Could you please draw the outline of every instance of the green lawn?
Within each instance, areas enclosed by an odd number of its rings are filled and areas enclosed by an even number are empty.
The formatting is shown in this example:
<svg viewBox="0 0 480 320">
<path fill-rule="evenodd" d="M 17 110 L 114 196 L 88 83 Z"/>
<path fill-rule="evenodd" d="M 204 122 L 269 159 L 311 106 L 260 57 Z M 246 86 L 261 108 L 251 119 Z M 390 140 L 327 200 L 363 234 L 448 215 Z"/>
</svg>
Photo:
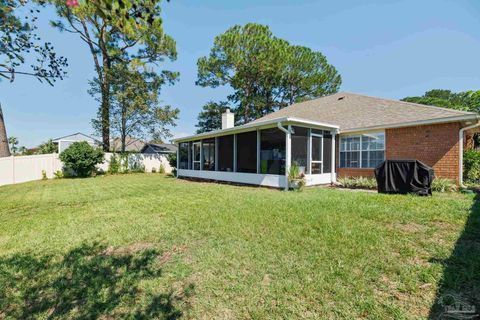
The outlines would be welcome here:
<svg viewBox="0 0 480 320">
<path fill-rule="evenodd" d="M 453 194 L 436 194 L 430 198 L 382 195 L 374 193 L 320 188 L 311 188 L 299 193 L 265 189 L 183 181 L 153 173 L 68 180 L 52 180 L 0 187 L 0 318 L 146 318 L 242 319 L 345 318 L 426 318 L 438 312 L 435 301 L 445 293 L 452 292 L 477 305 L 480 296 L 480 209 L 475 207 L 475 195 Z"/>
</svg>

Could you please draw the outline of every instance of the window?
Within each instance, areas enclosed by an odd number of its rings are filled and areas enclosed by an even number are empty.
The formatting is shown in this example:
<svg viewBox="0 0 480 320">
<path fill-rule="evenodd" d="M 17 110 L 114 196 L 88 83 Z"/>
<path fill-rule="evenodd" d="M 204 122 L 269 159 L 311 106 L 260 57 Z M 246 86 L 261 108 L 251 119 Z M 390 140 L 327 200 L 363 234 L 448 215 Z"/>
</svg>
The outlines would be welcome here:
<svg viewBox="0 0 480 320">
<path fill-rule="evenodd" d="M 189 156 L 189 144 L 187 143 L 180 143 L 179 146 L 179 169 L 187 169 L 189 168 L 188 164 Z"/>
<path fill-rule="evenodd" d="M 211 171 L 215 171 L 215 139 L 207 139 L 209 140 L 204 140 L 202 141 L 203 161 L 203 170 Z"/>
<path fill-rule="evenodd" d="M 260 173 L 264 174 L 268 174 L 285 175 L 285 162 L 286 154 L 285 150 L 286 146 L 286 135 L 280 129 L 274 128 L 276 129 L 268 129 L 260 131 Z"/>
<path fill-rule="evenodd" d="M 257 172 L 257 131 L 252 131 L 250 132 L 242 133 L 236 135 L 237 143 L 237 172 L 253 173 Z"/>
<path fill-rule="evenodd" d="M 293 127 L 294 132 L 291 137 L 292 159 L 292 164 L 296 164 L 300 169 L 303 173 L 308 173 L 308 153 L 309 133 L 309 129 L 301 127 Z"/>
<path fill-rule="evenodd" d="M 222 136 L 217 138 L 218 148 L 218 170 L 221 171 L 233 172 L 233 167 L 234 145 L 234 138 L 233 134 L 228 136 Z"/>
<path fill-rule="evenodd" d="M 360 135 L 342 137 L 340 143 L 340 167 L 345 168 L 375 168 L 385 160 L 385 141 L 384 132 L 372 133 Z"/>
</svg>

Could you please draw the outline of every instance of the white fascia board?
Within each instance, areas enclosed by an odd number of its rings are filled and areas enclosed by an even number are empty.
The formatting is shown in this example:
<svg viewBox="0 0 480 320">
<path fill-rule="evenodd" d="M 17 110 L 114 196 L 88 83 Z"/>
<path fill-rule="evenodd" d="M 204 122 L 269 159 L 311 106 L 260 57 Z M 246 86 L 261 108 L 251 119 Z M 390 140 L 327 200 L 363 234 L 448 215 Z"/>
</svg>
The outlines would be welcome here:
<svg viewBox="0 0 480 320">
<path fill-rule="evenodd" d="M 351 129 L 341 130 L 341 133 L 353 133 L 367 131 L 371 131 L 389 129 L 406 127 L 415 126 L 445 123 L 463 121 L 475 121 L 480 119 L 479 115 L 475 114 L 467 114 L 469 115 L 464 115 L 451 117 L 423 120 L 407 122 L 398 123 L 394 124 L 355 128 Z"/>
<path fill-rule="evenodd" d="M 173 143 L 177 143 L 185 141 L 189 141 L 208 138 L 230 134 L 239 133 L 257 129 L 259 128 L 274 127 L 277 123 L 290 124 L 297 124 L 321 128 L 334 129 L 338 130 L 340 128 L 336 125 L 305 120 L 298 118 L 284 117 L 258 122 L 253 122 L 243 125 L 222 130 L 217 130 L 200 134 L 184 137 L 172 140 Z"/>
</svg>

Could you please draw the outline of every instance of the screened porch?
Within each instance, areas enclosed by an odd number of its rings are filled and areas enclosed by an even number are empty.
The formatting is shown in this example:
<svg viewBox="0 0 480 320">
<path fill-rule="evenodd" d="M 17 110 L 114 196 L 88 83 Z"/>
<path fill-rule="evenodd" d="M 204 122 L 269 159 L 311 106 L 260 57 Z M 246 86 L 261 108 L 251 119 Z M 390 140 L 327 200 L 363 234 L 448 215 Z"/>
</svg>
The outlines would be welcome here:
<svg viewBox="0 0 480 320">
<path fill-rule="evenodd" d="M 298 124 L 280 124 L 247 129 L 238 126 L 238 132 L 227 132 L 232 130 L 223 130 L 213 133 L 194 136 L 178 141 L 177 173 L 179 177 L 187 177 L 216 180 L 273 187 L 284 188 L 288 186 L 287 179 L 289 168 L 295 163 L 305 175 L 307 185 L 326 184 L 335 180 L 335 140 L 336 128 L 320 127 L 314 127 Z"/>
</svg>

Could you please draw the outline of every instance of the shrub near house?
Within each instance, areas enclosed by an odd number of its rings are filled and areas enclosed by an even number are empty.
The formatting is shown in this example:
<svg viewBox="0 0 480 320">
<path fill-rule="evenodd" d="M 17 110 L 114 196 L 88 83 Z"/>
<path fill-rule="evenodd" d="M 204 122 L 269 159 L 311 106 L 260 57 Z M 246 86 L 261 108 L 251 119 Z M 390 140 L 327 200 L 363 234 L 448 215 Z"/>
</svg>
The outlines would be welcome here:
<svg viewBox="0 0 480 320">
<path fill-rule="evenodd" d="M 104 158 L 104 152 L 100 148 L 96 148 L 92 147 L 89 143 L 85 142 L 76 142 L 71 145 L 64 151 L 60 155 L 60 160 L 64 163 L 65 169 L 69 169 L 73 171 L 77 177 L 87 177 L 92 175 L 95 171 L 95 166 L 103 162 Z"/>
</svg>

